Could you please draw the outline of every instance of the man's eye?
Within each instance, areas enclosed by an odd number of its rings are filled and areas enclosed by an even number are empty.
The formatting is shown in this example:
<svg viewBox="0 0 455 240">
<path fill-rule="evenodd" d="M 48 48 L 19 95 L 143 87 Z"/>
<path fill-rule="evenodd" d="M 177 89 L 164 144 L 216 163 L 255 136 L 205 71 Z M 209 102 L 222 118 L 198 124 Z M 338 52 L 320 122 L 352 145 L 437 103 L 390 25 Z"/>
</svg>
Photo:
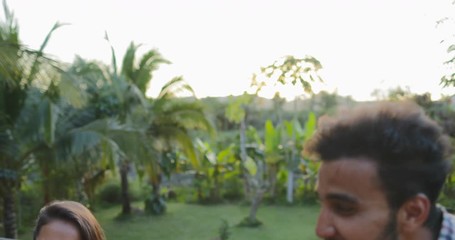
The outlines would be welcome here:
<svg viewBox="0 0 455 240">
<path fill-rule="evenodd" d="M 350 216 L 354 214 L 356 210 L 356 208 L 354 206 L 345 204 L 334 204 L 333 207 L 334 212 L 342 216 Z"/>
</svg>

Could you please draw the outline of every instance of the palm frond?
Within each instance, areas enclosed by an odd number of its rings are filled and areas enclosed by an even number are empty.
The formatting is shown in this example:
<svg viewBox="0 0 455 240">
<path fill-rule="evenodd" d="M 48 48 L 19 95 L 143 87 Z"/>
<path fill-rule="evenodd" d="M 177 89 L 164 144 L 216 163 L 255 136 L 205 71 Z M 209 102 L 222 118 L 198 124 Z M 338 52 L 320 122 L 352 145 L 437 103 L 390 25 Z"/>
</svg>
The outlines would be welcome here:
<svg viewBox="0 0 455 240">
<path fill-rule="evenodd" d="M 64 73 L 70 74 L 73 78 L 75 76 L 80 78 L 84 80 L 83 83 L 86 87 L 86 90 L 92 92 L 97 90 L 110 82 L 109 71 L 109 67 L 103 63 L 94 61 L 87 61 L 78 56 L 77 55 L 75 59 L 70 66 Z"/>
<path fill-rule="evenodd" d="M 51 140 L 52 138 L 51 133 L 47 132 L 53 129 L 55 125 L 58 113 L 58 109 L 55 109 L 50 101 L 36 88 L 28 88 L 25 101 L 24 106 L 20 109 L 20 113 L 13 126 L 10 130 L 12 131 L 17 142 L 21 142 L 23 146 L 32 145 L 37 145 L 46 140 L 44 139 Z"/>
<path fill-rule="evenodd" d="M 175 95 L 179 92 L 186 91 L 190 93 L 194 96 L 194 91 L 189 84 L 185 83 L 185 82 L 182 76 L 177 76 L 179 77 L 175 77 L 169 81 L 162 87 L 160 92 L 157 98 L 161 99 L 162 98 L 170 98 L 175 97 Z"/>
<path fill-rule="evenodd" d="M 135 61 L 135 57 L 138 46 L 133 43 L 135 42 L 131 42 L 123 58 L 121 73 L 122 75 L 126 76 L 129 81 L 134 82 Z"/>
<path fill-rule="evenodd" d="M 151 50 L 144 54 L 139 62 L 140 63 L 136 63 L 136 57 L 137 51 L 140 45 L 135 45 L 134 42 L 131 42 L 124 56 L 122 66 L 121 74 L 125 76 L 127 80 L 137 86 L 138 90 L 139 88 L 144 95 L 149 83 L 152 78 L 152 72 L 158 69 L 159 65 L 165 63 L 170 63 L 162 57 L 160 53 L 156 50 Z"/>
<path fill-rule="evenodd" d="M 14 88 L 18 87 L 19 83 L 17 75 L 21 75 L 22 73 L 15 70 L 18 62 L 18 53 L 20 49 L 19 45 L 7 43 L 8 42 L 0 42 L 0 85 L 5 85 L 10 88 Z"/>
<path fill-rule="evenodd" d="M 194 147 L 191 138 L 186 130 L 182 128 L 177 128 L 173 126 L 162 126 L 154 133 L 157 134 L 153 137 L 157 137 L 164 139 L 171 146 L 175 146 L 176 143 L 181 148 L 187 157 L 190 161 L 190 162 L 196 169 L 199 168 L 200 164 L 199 160 L 196 156 L 195 148 Z"/>
<path fill-rule="evenodd" d="M 43 56 L 43 54 L 44 50 L 48 43 L 53 32 L 59 28 L 65 25 L 66 24 L 63 24 L 56 22 L 50 31 L 49 31 L 40 47 L 40 48 L 35 56 L 35 59 L 31 62 L 33 62 L 29 73 L 28 76 L 27 83 L 30 84 L 34 78 L 38 71 L 38 67 L 40 64 L 40 60 L 39 58 Z"/>
<path fill-rule="evenodd" d="M 77 76 L 70 73 L 62 73 L 58 86 L 58 90 L 61 94 L 62 98 L 63 98 L 69 103 L 76 108 L 82 108 L 88 101 L 88 96 L 86 91 L 84 91 L 84 86 L 86 86 L 83 79 Z"/>
<path fill-rule="evenodd" d="M 150 82 L 153 77 L 153 72 L 157 70 L 160 64 L 170 64 L 170 61 L 164 59 L 160 53 L 156 50 L 150 50 L 142 56 L 137 69 L 134 74 L 134 82 L 144 94 L 149 86 Z"/>
<path fill-rule="evenodd" d="M 202 106 L 199 102 L 195 101 L 191 102 L 183 101 L 177 99 L 173 100 L 168 99 L 163 105 L 158 105 L 159 109 L 152 109 L 152 112 L 159 113 L 154 119 L 156 125 L 161 124 L 167 125 L 172 124 L 183 127 L 187 129 L 199 129 L 208 131 L 212 136 L 215 132 L 213 126 L 207 118 L 205 114 Z"/>
<path fill-rule="evenodd" d="M 118 75 L 117 66 L 117 62 L 114 48 L 109 39 L 108 34 L 109 33 L 105 32 L 105 39 L 109 44 L 111 49 L 112 61 L 113 71 L 113 75 L 116 76 Z"/>
<path fill-rule="evenodd" d="M 3 0 L 3 7 L 5 18 L 5 22 L 0 23 L 0 40 L 2 41 L 13 42 L 18 44 L 19 43 L 18 32 L 18 26 L 15 16 L 14 18 L 14 13 L 10 10 L 6 2 L 6 0 Z"/>
</svg>

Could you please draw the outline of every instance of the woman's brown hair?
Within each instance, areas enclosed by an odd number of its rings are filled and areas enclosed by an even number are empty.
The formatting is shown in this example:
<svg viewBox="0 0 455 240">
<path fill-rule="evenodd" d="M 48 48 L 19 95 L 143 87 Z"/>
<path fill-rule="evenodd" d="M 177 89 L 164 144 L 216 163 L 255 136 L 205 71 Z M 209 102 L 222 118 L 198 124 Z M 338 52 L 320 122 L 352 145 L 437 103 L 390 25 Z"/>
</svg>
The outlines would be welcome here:
<svg viewBox="0 0 455 240">
<path fill-rule="evenodd" d="M 83 205 L 77 202 L 71 201 L 54 201 L 47 205 L 42 208 L 39 213 L 33 235 L 33 240 L 36 240 L 42 227 L 47 224 L 55 220 L 60 220 L 72 224 L 78 228 L 79 232 L 82 240 L 105 240 L 105 236 L 103 231 L 100 225 L 89 209 L 88 209 Z"/>
</svg>

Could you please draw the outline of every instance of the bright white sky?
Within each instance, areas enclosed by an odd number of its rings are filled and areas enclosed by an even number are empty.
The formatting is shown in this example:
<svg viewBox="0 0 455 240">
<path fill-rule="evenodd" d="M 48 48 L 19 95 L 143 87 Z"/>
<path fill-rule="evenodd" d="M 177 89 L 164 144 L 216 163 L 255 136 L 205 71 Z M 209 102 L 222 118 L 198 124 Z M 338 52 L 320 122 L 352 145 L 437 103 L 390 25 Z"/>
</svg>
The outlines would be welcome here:
<svg viewBox="0 0 455 240">
<path fill-rule="evenodd" d="M 324 68 L 321 74 L 326 81 L 321 87 L 331 91 L 336 90 L 341 95 L 350 95 L 359 100 L 370 99 L 373 89 L 387 89 L 398 86 L 409 87 L 412 92 L 419 93 L 430 91 L 438 99 L 442 91 L 439 81 L 446 68 L 442 63 L 448 59 L 447 45 L 440 42 L 450 34 L 446 31 L 455 29 L 447 24 L 436 27 L 436 21 L 444 17 L 455 16 L 451 0 L 297 0 L 190 0 L 42 0 L 38 1 L 22 0 L 8 0 L 8 4 L 18 19 L 23 43 L 37 49 L 47 33 L 55 22 L 72 23 L 55 32 L 46 51 L 64 61 L 71 62 L 76 54 L 88 59 L 97 59 L 109 63 L 111 54 L 108 43 L 103 39 L 106 30 L 120 60 L 130 41 L 144 44 L 143 51 L 156 47 L 173 64 L 162 67 L 155 73 L 151 88 L 151 95 L 155 95 L 166 81 L 181 74 L 195 90 L 197 97 L 237 95 L 249 89 L 251 75 L 275 60 L 286 55 L 300 57 L 311 55 L 320 60 Z M 288 96 L 303 92 L 298 86 L 284 94 Z M 444 89 L 445 94 L 453 93 L 453 89 Z"/>
</svg>

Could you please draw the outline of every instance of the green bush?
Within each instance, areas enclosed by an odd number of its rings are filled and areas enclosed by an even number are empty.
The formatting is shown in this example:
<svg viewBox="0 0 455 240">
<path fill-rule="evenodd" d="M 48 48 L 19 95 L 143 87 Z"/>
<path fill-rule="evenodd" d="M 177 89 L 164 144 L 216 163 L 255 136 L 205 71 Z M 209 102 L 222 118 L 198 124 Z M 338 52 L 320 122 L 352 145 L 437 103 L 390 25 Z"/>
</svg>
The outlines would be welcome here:
<svg viewBox="0 0 455 240">
<path fill-rule="evenodd" d="M 19 232 L 22 232 L 29 229 L 29 227 L 34 225 L 34 222 L 37 216 L 39 211 L 43 204 L 43 198 L 41 188 L 38 184 L 34 183 L 24 184 L 21 189 L 16 196 L 18 204 L 17 205 L 17 216 Z"/>
<path fill-rule="evenodd" d="M 227 174 L 225 179 L 224 181 L 224 185 L 222 191 L 222 198 L 230 202 L 234 202 L 241 201 L 244 197 L 243 186 L 243 182 L 241 178 L 240 178 L 238 174 Z"/>
<path fill-rule="evenodd" d="M 244 227 L 255 228 L 261 226 L 263 224 L 260 220 L 256 219 L 251 220 L 249 217 L 245 217 L 239 224 L 236 225 L 239 227 Z"/>
<path fill-rule="evenodd" d="M 454 196 L 453 191 L 445 189 L 444 190 L 446 191 L 442 191 L 442 192 L 439 197 L 438 202 L 440 204 L 446 208 L 449 212 L 455 212 L 455 200 Z"/>
<path fill-rule="evenodd" d="M 103 203 L 115 204 L 116 203 L 121 203 L 121 189 L 119 183 L 111 182 L 110 182 L 102 186 L 101 187 L 97 194 L 99 201 Z"/>
<path fill-rule="evenodd" d="M 296 182 L 297 185 L 295 193 L 295 199 L 296 203 L 311 204 L 316 204 L 318 201 L 318 197 L 317 193 L 315 189 L 315 181 L 310 182 L 306 182 L 302 179 L 301 179 L 297 181 Z"/>
<path fill-rule="evenodd" d="M 228 222 L 224 219 L 222 220 L 222 224 L 219 228 L 218 232 L 219 234 L 218 239 L 221 240 L 228 240 L 231 234 L 231 231 L 229 229 L 230 227 Z"/>
<path fill-rule="evenodd" d="M 154 215 L 161 215 L 165 213 L 166 209 L 166 203 L 163 197 L 159 196 L 161 197 L 150 197 L 145 200 L 145 211 L 147 214 Z"/>
<path fill-rule="evenodd" d="M 106 183 L 99 188 L 96 195 L 97 195 L 96 199 L 102 204 L 120 204 L 122 200 L 121 195 L 121 189 L 119 180 L 111 180 Z M 129 195 L 131 201 L 139 201 L 143 200 L 147 197 L 149 190 L 146 186 L 142 186 L 138 181 L 134 181 L 129 183 Z"/>
</svg>

